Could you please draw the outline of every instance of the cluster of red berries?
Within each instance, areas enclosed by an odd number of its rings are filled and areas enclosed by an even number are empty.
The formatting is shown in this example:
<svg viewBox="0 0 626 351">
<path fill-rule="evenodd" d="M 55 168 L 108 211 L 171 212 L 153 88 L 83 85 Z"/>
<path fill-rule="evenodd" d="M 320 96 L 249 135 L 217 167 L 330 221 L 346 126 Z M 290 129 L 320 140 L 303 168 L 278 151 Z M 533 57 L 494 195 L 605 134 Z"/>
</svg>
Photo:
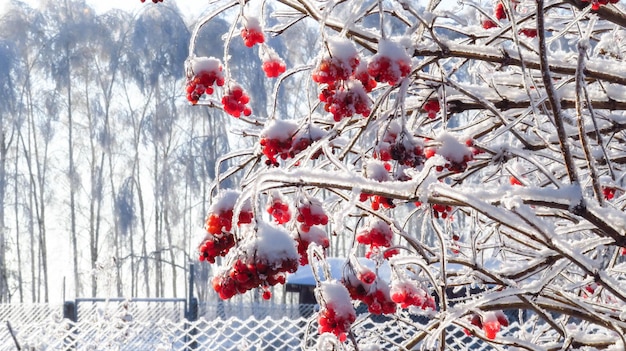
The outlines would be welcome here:
<svg viewBox="0 0 626 351">
<path fill-rule="evenodd" d="M 288 137 L 284 139 L 274 138 L 261 138 L 259 142 L 262 148 L 263 154 L 267 157 L 266 164 L 269 165 L 278 166 L 279 164 L 277 158 L 277 156 L 284 160 L 289 157 L 292 145 L 292 137 Z"/>
<path fill-rule="evenodd" d="M 242 86 L 236 85 L 231 86 L 224 96 L 222 98 L 222 102 L 224 111 L 234 117 L 238 118 L 242 115 L 247 116 L 251 115 L 252 112 L 248 104 L 250 100 L 249 96 L 244 92 Z"/>
<path fill-rule="evenodd" d="M 452 219 L 452 215 L 451 214 L 453 210 L 452 206 L 440 204 L 433 204 L 432 206 L 434 218 L 440 218 L 445 219 L 447 218 Z"/>
<path fill-rule="evenodd" d="M 356 319 L 356 312 L 353 308 L 349 294 L 345 286 L 338 282 L 334 281 L 326 281 L 318 288 L 321 296 L 320 302 L 321 307 L 318 313 L 319 333 L 332 333 L 343 343 L 347 338 L 346 334 Z"/>
<path fill-rule="evenodd" d="M 200 254 L 199 259 L 202 261 L 206 260 L 211 263 L 215 263 L 215 258 L 219 256 L 224 257 L 235 244 L 234 236 L 231 232 L 232 228 L 233 206 L 240 193 L 233 191 L 227 191 L 211 206 L 205 222 L 205 228 L 207 234 L 199 247 Z M 248 202 L 239 213 L 237 225 L 247 224 L 252 223 L 253 214 Z"/>
<path fill-rule="evenodd" d="M 337 314 L 335 308 L 329 304 L 326 307 L 321 309 L 318 314 L 319 332 L 320 334 L 325 333 L 331 333 L 337 336 L 337 337 L 343 343 L 347 338 L 346 334 L 356 319 L 356 315 L 350 315 L 346 318 Z"/>
<path fill-rule="evenodd" d="M 394 85 L 409 74 L 411 70 L 411 60 L 405 49 L 401 47 L 398 43 L 388 40 L 380 40 L 378 46 L 378 52 L 370 60 L 368 64 L 368 73 L 378 82 L 385 82 L 390 85 Z"/>
<path fill-rule="evenodd" d="M 213 85 L 223 86 L 225 82 L 222 70 L 223 70 L 222 66 L 219 60 L 213 57 L 209 58 L 204 57 L 202 58 L 196 58 L 192 64 L 193 76 L 187 79 L 186 88 L 187 98 L 194 106 L 199 100 L 204 93 L 211 95 L 214 91 Z"/>
<path fill-rule="evenodd" d="M 224 232 L 230 232 L 232 228 L 233 209 L 231 208 L 229 209 L 221 209 L 217 212 L 210 212 L 206 220 L 206 229 L 208 233 L 215 234 L 220 234 Z M 248 224 L 252 222 L 253 214 L 251 210 L 248 208 L 242 210 L 239 214 L 238 221 L 238 225 L 244 224 Z"/>
<path fill-rule="evenodd" d="M 215 263 L 216 257 L 223 257 L 229 252 L 231 248 L 235 246 L 235 239 L 233 233 L 226 233 L 222 234 L 215 234 L 217 235 L 207 234 L 204 240 L 199 247 L 199 254 L 200 252 L 199 261 L 207 261 L 211 263 Z"/>
<path fill-rule="evenodd" d="M 356 55 L 356 51 L 355 49 L 352 56 L 344 58 L 336 56 L 334 57 L 328 57 L 322 60 L 317 68 L 313 71 L 312 76 L 313 81 L 319 84 L 329 84 L 333 90 L 336 84 L 341 81 L 347 81 L 355 71 L 360 62 Z"/>
<path fill-rule="evenodd" d="M 376 159 L 368 161 L 365 167 L 365 177 L 381 182 L 390 180 L 389 173 L 391 170 L 391 164 L 387 162 L 382 162 Z M 371 208 L 376 211 L 380 209 L 381 207 L 387 209 L 396 207 L 394 206 L 393 199 L 378 195 L 371 194 L 364 192 L 359 195 L 359 201 L 364 202 L 371 198 Z"/>
<path fill-rule="evenodd" d="M 423 105 L 422 110 L 427 113 L 427 114 L 430 119 L 434 119 L 439 111 L 440 111 L 440 107 L 439 100 L 437 99 L 430 99 Z"/>
<path fill-rule="evenodd" d="M 489 311 L 482 315 L 477 314 L 473 314 L 470 321 L 471 324 L 476 326 L 484 331 L 485 335 L 488 339 L 495 339 L 497 334 L 503 326 L 506 327 L 509 325 L 508 319 L 505 314 L 501 311 Z M 470 330 L 465 330 L 466 335 L 471 335 Z"/>
<path fill-rule="evenodd" d="M 337 122 L 343 119 L 359 114 L 365 117 L 370 114 L 370 102 L 366 92 L 359 80 L 347 81 L 340 89 L 335 89 L 334 85 L 330 85 L 319 95 L 320 101 L 325 103 L 324 107 L 325 111 L 329 112 L 333 115 L 333 119 Z"/>
<path fill-rule="evenodd" d="M 332 333 L 343 343 L 347 338 L 346 334 L 356 319 L 356 312 L 353 307 L 349 292 L 344 285 L 335 280 L 323 282 L 317 289 L 318 294 L 319 292 L 320 310 L 317 316 L 317 321 L 320 325 L 318 330 L 320 334 L 327 333 Z"/>
<path fill-rule="evenodd" d="M 293 136 L 292 141 L 292 147 L 289 153 L 289 157 L 293 157 L 306 149 L 315 142 L 321 139 L 326 133 L 318 127 L 312 125 L 308 125 L 301 129 Z M 311 159 L 317 159 L 322 153 L 321 148 L 311 155 Z"/>
<path fill-rule="evenodd" d="M 279 76 L 286 71 L 286 65 L 284 61 L 277 56 L 270 58 L 262 63 L 262 68 L 268 78 L 275 78 Z"/>
<path fill-rule="evenodd" d="M 268 158 L 265 162 L 267 165 L 278 166 L 278 158 L 283 159 L 292 158 L 309 147 L 314 142 L 321 139 L 326 133 L 318 127 L 311 125 L 302 126 L 299 130 L 297 124 L 291 121 L 279 120 L 272 120 L 260 134 L 260 143 L 263 154 Z M 311 155 L 311 159 L 315 159 L 321 155 L 321 149 Z"/>
<path fill-rule="evenodd" d="M 312 72 L 312 80 L 322 86 L 322 90 L 319 96 L 320 101 L 324 103 L 325 111 L 332 113 L 334 120 L 339 121 L 357 114 L 368 116 L 370 112 L 370 101 L 367 95 L 375 86 L 375 82 L 368 74 L 367 70 L 361 66 L 356 49 L 349 40 L 332 38 L 328 42 L 329 56 L 322 59 L 318 67 Z"/>
<path fill-rule="evenodd" d="M 394 126 L 400 128 L 398 124 L 394 122 L 385 132 L 381 140 L 376 146 L 374 150 L 373 157 L 382 161 L 396 160 L 398 164 L 410 167 L 417 167 L 423 164 L 425 158 L 424 153 L 423 144 L 419 142 L 414 138 L 404 134 L 400 140 L 398 140 L 398 132 Z"/>
<path fill-rule="evenodd" d="M 278 224 L 284 224 L 290 221 L 291 217 L 290 209 L 288 204 L 281 199 L 281 197 L 274 193 L 271 198 L 267 208 L 267 212 L 271 215 Z"/>
<path fill-rule="evenodd" d="M 439 148 L 435 147 L 429 147 L 424 150 L 424 154 L 425 158 L 430 158 L 437 154 L 439 154 L 445 158 L 446 162 L 442 165 L 437 165 L 435 168 L 437 172 L 441 172 L 445 169 L 453 173 L 462 173 L 467 169 L 468 163 L 474 159 L 474 156 L 484 152 L 480 149 L 475 147 L 473 140 L 469 139 L 465 142 L 467 149 L 461 149 L 460 144 L 450 136 L 446 136 L 442 138 L 442 144 Z"/>
<path fill-rule="evenodd" d="M 363 87 L 367 93 L 371 92 L 377 85 L 377 81 L 369 74 L 368 69 L 368 65 L 363 61 L 361 61 L 353 73 L 353 78 L 361 82 Z"/>
<path fill-rule="evenodd" d="M 396 208 L 392 198 L 388 198 L 383 196 L 364 193 L 361 193 L 359 197 L 359 202 L 364 202 L 371 198 L 371 208 L 375 211 L 379 210 L 381 207 L 385 209 Z"/>
<path fill-rule="evenodd" d="M 241 259 L 236 260 L 232 267 L 228 270 L 222 272 L 214 277 L 212 281 L 213 288 L 223 300 L 229 299 L 237 294 L 242 294 L 250 290 L 260 287 L 264 287 L 263 297 L 268 300 L 271 296 L 267 287 L 285 283 L 285 272 L 293 273 L 297 270 L 298 262 L 290 259 L 283 259 L 271 264 L 262 260 L 249 258 L 245 260 Z"/>
<path fill-rule="evenodd" d="M 304 266 L 309 263 L 307 251 L 311 243 L 315 243 L 321 247 L 325 250 L 330 246 L 330 242 L 328 237 L 325 231 L 318 227 L 311 227 L 307 232 L 303 232 L 299 231 L 295 239 L 297 244 L 297 250 L 300 257 L 299 261 L 300 265 Z"/>
<path fill-rule="evenodd" d="M 394 85 L 402 78 L 408 75 L 411 69 L 410 62 L 400 61 L 392 61 L 388 56 L 375 56 L 368 66 L 368 73 L 378 82 L 385 82 L 390 85 Z"/>
<path fill-rule="evenodd" d="M 359 267 L 357 274 L 351 273 L 343 275 L 343 283 L 346 287 L 352 299 L 361 301 L 368 306 L 368 311 L 373 314 L 392 314 L 396 312 L 397 305 L 391 299 L 388 284 L 377 281 L 376 274 L 372 271 L 365 267 Z"/>
<path fill-rule="evenodd" d="M 304 232 L 308 232 L 312 226 L 317 225 L 326 225 L 328 222 L 328 217 L 325 212 L 322 206 L 320 201 L 314 198 L 302 200 L 297 208 L 297 215 L 296 220 L 300 223 L 300 231 Z"/>
<path fill-rule="evenodd" d="M 391 247 L 393 238 L 393 232 L 390 225 L 383 221 L 379 220 L 374 220 L 373 222 L 361 231 L 357 233 L 356 238 L 357 242 L 365 245 L 369 245 L 368 252 L 367 250 L 365 257 L 370 258 L 375 253 L 379 252 L 383 249 Z M 398 249 L 387 249 L 383 251 L 384 258 L 388 258 L 398 253 Z"/>
<path fill-rule="evenodd" d="M 404 310 L 410 306 L 415 306 L 425 310 L 429 308 L 435 311 L 436 307 L 434 298 L 426 293 L 425 291 L 409 281 L 403 280 L 393 280 L 390 291 L 392 301 L 400 305 Z"/>
<path fill-rule="evenodd" d="M 262 44 L 265 40 L 259 20 L 255 17 L 250 16 L 246 18 L 246 23 L 244 27 L 241 31 L 241 36 L 246 46 L 251 48 L 256 44 Z"/>
</svg>

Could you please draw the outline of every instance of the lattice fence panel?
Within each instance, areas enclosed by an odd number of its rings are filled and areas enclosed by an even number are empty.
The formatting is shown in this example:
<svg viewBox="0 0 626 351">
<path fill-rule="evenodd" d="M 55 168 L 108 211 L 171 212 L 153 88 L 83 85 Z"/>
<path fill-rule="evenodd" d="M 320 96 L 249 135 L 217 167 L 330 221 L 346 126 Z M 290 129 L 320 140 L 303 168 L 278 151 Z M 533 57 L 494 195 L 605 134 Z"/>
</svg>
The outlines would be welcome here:
<svg viewBox="0 0 626 351">
<path fill-rule="evenodd" d="M 262 318 L 254 315 L 243 317 L 248 310 L 227 310 L 232 316 L 225 318 L 204 317 L 194 322 L 179 318 L 168 318 L 150 319 L 151 313 L 134 312 L 132 304 L 123 303 L 97 308 L 91 318 L 79 318 L 77 324 L 59 317 L 61 307 L 47 309 L 36 306 L 20 305 L 9 308 L 3 306 L 0 310 L 0 318 L 13 318 L 16 335 L 23 350 L 50 351 L 54 350 L 127 351 L 147 350 L 156 351 L 176 351 L 207 350 L 216 351 L 315 350 L 318 328 L 316 319 L 290 315 L 304 310 L 298 308 L 286 309 L 287 313 L 278 319 L 268 315 Z M 386 350 L 399 350 L 398 346 L 413 337 L 421 325 L 428 323 L 428 319 L 411 319 L 406 316 L 399 318 L 361 315 L 354 326 L 360 342 L 376 343 Z M 489 350 L 478 338 L 465 336 L 461 329 L 447 328 L 447 350 Z M 3 330 L 0 339 L 0 351 L 17 350 L 9 333 Z M 506 331 L 501 331 L 502 335 L 518 331 L 519 327 L 515 323 Z"/>
</svg>

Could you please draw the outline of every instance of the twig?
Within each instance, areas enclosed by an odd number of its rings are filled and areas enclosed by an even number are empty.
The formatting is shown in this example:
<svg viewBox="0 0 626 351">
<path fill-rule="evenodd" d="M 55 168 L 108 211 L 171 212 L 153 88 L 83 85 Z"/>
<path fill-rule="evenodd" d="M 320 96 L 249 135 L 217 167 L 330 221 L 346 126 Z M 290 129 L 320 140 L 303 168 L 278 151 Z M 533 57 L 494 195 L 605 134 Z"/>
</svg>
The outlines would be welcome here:
<svg viewBox="0 0 626 351">
<path fill-rule="evenodd" d="M 15 344 L 18 351 L 22 350 L 22 349 L 13 330 L 9 321 L 7 319 L 6 323 L 7 327 L 12 338 Z"/>
</svg>

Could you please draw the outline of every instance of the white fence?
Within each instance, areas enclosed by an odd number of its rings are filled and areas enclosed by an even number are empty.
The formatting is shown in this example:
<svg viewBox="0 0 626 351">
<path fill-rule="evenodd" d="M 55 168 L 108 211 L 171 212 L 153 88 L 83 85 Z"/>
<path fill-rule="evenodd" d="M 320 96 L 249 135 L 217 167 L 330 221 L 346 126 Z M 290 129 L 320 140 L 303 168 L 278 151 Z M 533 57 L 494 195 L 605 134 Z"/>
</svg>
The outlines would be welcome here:
<svg viewBox="0 0 626 351">
<path fill-rule="evenodd" d="M 204 306 L 202 317 L 196 321 L 186 320 L 169 305 L 145 304 L 124 301 L 79 307 L 79 319 L 75 322 L 63 318 L 63 306 L 33 305 L 0 305 L 0 351 L 27 350 L 47 351 L 52 350 L 74 350 L 107 351 L 116 350 L 141 351 L 208 350 L 213 351 L 314 350 L 317 337 L 317 325 L 314 318 L 306 317 L 312 314 L 313 305 L 245 305 L 224 303 Z M 373 318 L 359 318 L 354 327 L 363 338 L 383 346 L 383 350 L 404 350 L 400 345 L 415 333 L 415 324 L 402 322 L 402 318 L 388 318 L 377 316 Z M 486 349 L 477 338 L 464 337 L 462 330 L 448 330 L 448 350 Z M 9 331 L 7 321 L 11 324 L 14 336 Z"/>
</svg>

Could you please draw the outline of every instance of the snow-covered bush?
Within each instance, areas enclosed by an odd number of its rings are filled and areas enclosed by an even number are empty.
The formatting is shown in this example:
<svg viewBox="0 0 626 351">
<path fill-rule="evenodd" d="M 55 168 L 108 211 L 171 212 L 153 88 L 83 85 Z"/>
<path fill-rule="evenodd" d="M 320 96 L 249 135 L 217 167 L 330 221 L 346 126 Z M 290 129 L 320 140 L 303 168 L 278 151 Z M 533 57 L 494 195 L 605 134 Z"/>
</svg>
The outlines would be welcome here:
<svg viewBox="0 0 626 351">
<path fill-rule="evenodd" d="M 235 117 L 239 135 L 256 143 L 253 149 L 236 150 L 222 157 L 209 203 L 230 202 L 213 208 L 207 217 L 208 239 L 233 238 L 218 249 L 201 250 L 201 258 L 213 262 L 217 253 L 226 255 L 213 285 L 225 299 L 258 286 L 266 292 L 300 261 L 324 268 L 324 251 L 347 255 L 343 281 L 320 276 L 317 296 L 321 309 L 318 317 L 323 338 L 336 337 L 332 347 L 358 348 L 349 326 L 356 318 L 346 299 L 368 303 L 369 313 L 394 315 L 403 308 L 429 316 L 426 325 L 417 326 L 402 346 L 435 345 L 444 350 L 447 326 L 455 325 L 487 343 L 523 350 L 604 349 L 623 345 L 626 332 L 626 223 L 624 185 L 626 106 L 626 45 L 623 41 L 626 13 L 623 1 L 535 0 L 486 2 L 458 1 L 351 1 L 269 0 L 262 2 L 218 1 L 196 27 L 186 69 L 189 99 L 193 104 L 214 106 Z M 248 103 L 267 91 L 247 91 L 230 69 L 231 43 L 243 40 L 247 50 L 258 50 L 261 59 L 251 63 L 273 80 L 269 107 L 262 111 L 252 111 Z M 197 32 L 218 15 L 231 21 L 224 58 L 195 57 Z M 356 257 L 366 255 L 379 265 L 390 264 L 392 281 L 379 280 L 375 272 L 361 267 Z M 279 56 L 286 51 L 270 48 L 273 37 L 283 38 L 289 50 L 309 50 L 300 62 Z M 225 179 L 236 179 L 238 189 L 223 189 Z M 285 240 L 273 251 L 265 240 Z M 507 330 L 512 315 L 520 328 Z M 226 222 L 216 227 L 211 220 L 217 216 Z M 318 36 L 315 42 L 309 42 L 311 30 Z M 501 310 L 521 311 L 506 316 Z"/>
</svg>

